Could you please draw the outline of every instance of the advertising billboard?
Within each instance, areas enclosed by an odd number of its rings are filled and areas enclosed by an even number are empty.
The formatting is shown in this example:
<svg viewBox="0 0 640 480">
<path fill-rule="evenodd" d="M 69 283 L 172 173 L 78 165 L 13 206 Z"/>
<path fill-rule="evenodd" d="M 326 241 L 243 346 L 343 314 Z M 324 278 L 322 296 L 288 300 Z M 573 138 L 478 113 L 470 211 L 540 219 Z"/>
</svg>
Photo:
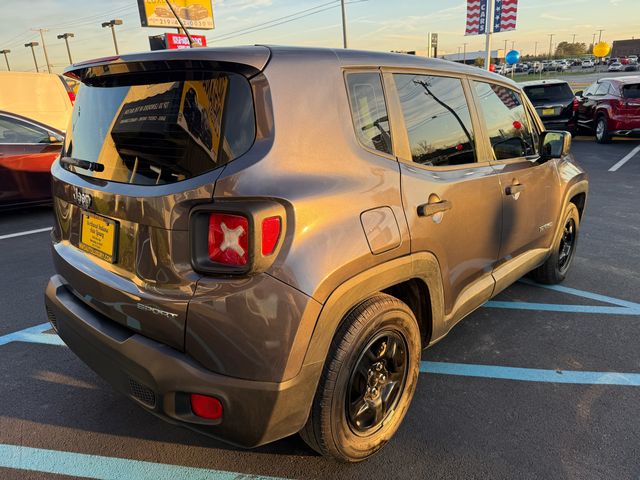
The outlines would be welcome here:
<svg viewBox="0 0 640 480">
<path fill-rule="evenodd" d="M 170 0 L 173 7 L 176 13 L 180 18 L 186 28 L 191 29 L 200 29 L 205 30 L 214 29 L 214 25 L 212 0 Z M 179 28 L 179 24 L 165 0 L 138 0 L 138 4 L 141 21 L 141 26 L 146 27 Z"/>
<path fill-rule="evenodd" d="M 167 49 L 179 49 L 190 48 L 189 40 L 187 35 L 183 34 L 171 33 L 166 33 L 165 36 Z M 206 37 L 202 35 L 190 35 L 195 43 L 202 47 L 207 45 L 206 41 Z"/>
</svg>

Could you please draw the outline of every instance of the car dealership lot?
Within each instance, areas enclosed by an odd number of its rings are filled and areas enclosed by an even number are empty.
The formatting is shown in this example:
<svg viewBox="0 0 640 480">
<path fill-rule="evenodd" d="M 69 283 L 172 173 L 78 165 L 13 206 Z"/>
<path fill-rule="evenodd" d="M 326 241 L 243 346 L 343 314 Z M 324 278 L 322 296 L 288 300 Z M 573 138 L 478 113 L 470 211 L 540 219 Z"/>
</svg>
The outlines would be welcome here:
<svg viewBox="0 0 640 480">
<path fill-rule="evenodd" d="M 423 353 L 423 372 L 410 411 L 395 438 L 379 455 L 359 465 L 343 465 L 319 457 L 295 436 L 252 451 L 243 451 L 158 420 L 110 388 L 64 346 L 53 345 L 45 326 L 22 335 L 15 333 L 46 322 L 42 298 L 47 279 L 53 273 L 46 230 L 18 236 L 11 235 L 45 229 L 52 223 L 49 208 L 0 214 L 0 222 L 0 412 L 0 467 L 0 478 L 63 478 L 51 472 L 89 478 L 235 478 L 240 475 L 292 478 L 634 478 L 640 477 L 640 419 L 636 413 L 640 395 L 640 358 L 637 352 L 637 333 L 640 326 L 640 209 L 640 152 L 630 158 L 614 172 L 608 170 L 635 149 L 640 142 L 622 140 L 611 145 L 596 145 L 592 138 L 580 137 L 573 143 L 574 154 L 590 174 L 591 191 L 574 267 L 562 287 L 551 289 L 520 282 L 460 323 L 445 340 Z"/>
</svg>

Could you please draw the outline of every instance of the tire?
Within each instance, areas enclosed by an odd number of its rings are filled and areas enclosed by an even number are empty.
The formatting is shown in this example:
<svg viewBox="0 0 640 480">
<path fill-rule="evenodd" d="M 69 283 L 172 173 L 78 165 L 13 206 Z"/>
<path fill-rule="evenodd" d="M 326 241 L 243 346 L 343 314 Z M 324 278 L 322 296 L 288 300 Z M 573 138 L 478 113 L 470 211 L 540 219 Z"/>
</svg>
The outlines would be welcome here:
<svg viewBox="0 0 640 480">
<path fill-rule="evenodd" d="M 394 297 L 379 293 L 368 299 L 351 311 L 344 319 L 331 344 L 307 422 L 300 435 L 309 446 L 321 454 L 345 462 L 358 462 L 368 458 L 380 450 L 392 437 L 403 420 L 415 391 L 419 370 L 421 347 L 420 331 L 413 312 L 407 305 Z M 372 405 L 385 405 L 389 408 L 376 410 Z M 348 403 L 354 405 L 350 410 Z M 387 402 L 382 401 L 386 395 Z"/>
<path fill-rule="evenodd" d="M 603 115 L 599 115 L 596 120 L 596 125 L 595 132 L 596 142 L 602 144 L 606 144 L 611 143 L 611 137 L 607 129 L 607 118 Z"/>
<path fill-rule="evenodd" d="M 569 203 L 564 212 L 563 217 L 563 229 L 558 239 L 555 240 L 551 256 L 546 260 L 544 264 L 531 272 L 531 276 L 536 282 L 544 284 L 557 284 L 564 281 L 574 259 L 578 238 L 580 218 L 577 208 L 574 203 Z M 569 244 L 569 251 L 565 250 Z"/>
</svg>

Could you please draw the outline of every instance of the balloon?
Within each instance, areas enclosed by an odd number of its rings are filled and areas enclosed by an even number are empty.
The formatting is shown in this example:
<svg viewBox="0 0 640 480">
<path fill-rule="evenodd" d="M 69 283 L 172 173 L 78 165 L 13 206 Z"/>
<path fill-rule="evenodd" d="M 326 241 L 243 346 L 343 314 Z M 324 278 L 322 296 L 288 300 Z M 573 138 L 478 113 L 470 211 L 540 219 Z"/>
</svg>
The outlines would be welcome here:
<svg viewBox="0 0 640 480">
<path fill-rule="evenodd" d="M 495 72 L 495 66 L 494 64 L 490 64 L 489 67 L 489 71 L 491 72 Z"/>
<path fill-rule="evenodd" d="M 609 45 L 605 42 L 600 42 L 595 45 L 593 49 L 593 53 L 596 57 L 600 57 L 601 58 L 607 56 L 611 50 Z"/>
<path fill-rule="evenodd" d="M 518 62 L 520 58 L 520 52 L 515 50 L 510 50 L 506 55 L 505 59 L 508 64 L 511 65 L 518 63 Z"/>
</svg>

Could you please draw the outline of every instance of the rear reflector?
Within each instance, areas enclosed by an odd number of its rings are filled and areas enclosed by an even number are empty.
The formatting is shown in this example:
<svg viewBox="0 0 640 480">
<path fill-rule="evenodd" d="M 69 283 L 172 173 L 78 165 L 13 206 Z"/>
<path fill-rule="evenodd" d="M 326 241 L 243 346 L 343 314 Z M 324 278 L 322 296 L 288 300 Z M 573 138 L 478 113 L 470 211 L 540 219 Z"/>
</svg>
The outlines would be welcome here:
<svg viewBox="0 0 640 480">
<path fill-rule="evenodd" d="M 209 217 L 208 240 L 208 255 L 211 261 L 226 265 L 237 266 L 243 266 L 247 264 L 249 260 L 249 253 L 248 248 L 249 242 L 248 219 L 244 216 L 219 213 L 212 213 Z"/>
<path fill-rule="evenodd" d="M 212 420 L 217 420 L 222 417 L 223 409 L 221 402 L 216 398 L 198 394 L 191 394 L 191 407 L 194 414 L 199 417 Z"/>
<path fill-rule="evenodd" d="M 74 92 L 73 91 L 69 91 L 67 92 L 72 105 L 73 105 L 76 99 L 76 96 Z"/>
<path fill-rule="evenodd" d="M 277 244 L 281 230 L 281 219 L 277 216 L 264 219 L 262 223 L 262 242 L 261 249 L 262 255 L 267 256 L 273 253 Z"/>
</svg>

